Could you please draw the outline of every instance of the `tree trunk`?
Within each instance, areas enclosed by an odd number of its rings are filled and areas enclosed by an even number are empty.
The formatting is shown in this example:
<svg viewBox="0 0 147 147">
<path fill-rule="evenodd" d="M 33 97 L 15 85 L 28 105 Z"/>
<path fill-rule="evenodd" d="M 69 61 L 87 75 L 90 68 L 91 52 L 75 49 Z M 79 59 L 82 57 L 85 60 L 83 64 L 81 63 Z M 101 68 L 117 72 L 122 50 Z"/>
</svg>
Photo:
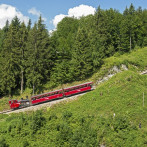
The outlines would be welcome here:
<svg viewBox="0 0 147 147">
<path fill-rule="evenodd" d="M 22 70 L 21 74 L 22 72 L 21 79 L 21 95 L 23 93 L 23 89 L 24 81 L 24 75 Z"/>
<path fill-rule="evenodd" d="M 35 87 L 33 82 L 33 96 L 35 92 Z"/>
<path fill-rule="evenodd" d="M 131 40 L 131 33 L 130 35 L 130 52 L 131 50 L 132 43 Z"/>
<path fill-rule="evenodd" d="M 9 98 L 10 100 L 12 95 L 11 94 L 11 89 L 10 87 L 9 94 Z"/>
</svg>

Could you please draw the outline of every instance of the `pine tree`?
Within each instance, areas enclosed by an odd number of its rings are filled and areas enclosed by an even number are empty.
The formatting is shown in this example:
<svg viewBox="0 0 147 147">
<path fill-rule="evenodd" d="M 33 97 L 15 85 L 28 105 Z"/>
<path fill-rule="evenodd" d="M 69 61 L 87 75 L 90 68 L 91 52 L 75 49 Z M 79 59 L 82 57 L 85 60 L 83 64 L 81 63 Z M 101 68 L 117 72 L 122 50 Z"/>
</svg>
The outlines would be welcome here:
<svg viewBox="0 0 147 147">
<path fill-rule="evenodd" d="M 19 66 L 20 60 L 18 58 L 19 53 L 20 55 L 19 38 L 19 33 L 18 35 L 19 27 L 19 21 L 17 17 L 15 17 L 12 21 L 12 22 L 8 30 L 6 37 L 5 37 L 3 45 L 3 49 L 1 53 L 1 64 L 3 69 L 1 73 L 1 88 L 4 93 L 9 93 L 10 97 L 12 94 L 12 89 L 14 89 L 17 85 L 17 81 L 19 70 Z"/>
<path fill-rule="evenodd" d="M 5 38 L 9 28 L 9 21 L 7 20 L 5 25 L 2 29 L 2 31 L 0 28 L 0 53 L 3 47 L 3 42 Z"/>
<path fill-rule="evenodd" d="M 79 80 L 84 79 L 88 76 L 93 72 L 92 63 L 93 65 L 92 59 L 92 55 L 90 49 L 89 41 L 87 33 L 85 29 L 83 28 L 79 28 L 76 38 L 74 46 L 73 57 L 72 61 L 73 65 L 72 69 L 74 77 L 78 79 Z"/>
<path fill-rule="evenodd" d="M 24 87 L 24 80 L 25 76 L 24 78 L 25 68 L 25 59 L 26 61 L 25 53 L 27 49 L 26 48 L 27 41 L 28 33 L 27 29 L 24 23 L 25 22 L 23 22 L 20 27 L 20 32 L 19 30 L 20 36 L 20 46 L 21 54 L 20 59 L 21 57 L 20 62 L 20 64 L 19 65 L 21 70 L 20 73 L 20 77 L 21 83 L 20 81 L 21 85 L 20 83 L 21 89 L 21 95 L 23 93 Z"/>
<path fill-rule="evenodd" d="M 30 18 L 27 26 L 27 30 L 30 31 L 31 29 L 31 23 L 32 25 L 31 20 Z"/>
<path fill-rule="evenodd" d="M 94 16 L 94 19 L 93 26 L 90 33 L 89 32 L 90 44 L 92 51 L 92 55 L 94 70 L 98 70 L 96 69 L 102 64 L 102 60 L 105 56 L 106 46 L 106 40 L 107 40 L 106 36 L 107 32 L 105 27 L 106 25 L 104 19 L 105 19 L 105 15 L 103 10 L 101 10 L 100 6 L 99 6 Z"/>
<path fill-rule="evenodd" d="M 48 75 L 49 68 L 48 63 L 48 56 L 49 52 L 48 48 L 49 44 L 48 33 L 46 29 L 45 30 L 45 26 L 42 22 L 42 20 L 41 15 L 40 17 L 37 24 L 33 25 L 35 26 L 30 30 L 28 38 L 27 49 L 27 60 L 26 64 L 27 68 L 26 70 L 27 84 L 29 87 L 33 87 L 33 95 L 38 88 L 38 87 L 42 85 L 45 81 Z"/>
<path fill-rule="evenodd" d="M 135 46 L 135 32 L 134 34 L 136 26 L 134 19 L 135 17 L 135 9 L 133 5 L 134 4 L 131 4 L 129 9 L 125 10 L 124 16 L 121 24 L 121 36 L 122 46 L 122 50 L 126 52 L 127 51 L 131 51 Z"/>
<path fill-rule="evenodd" d="M 143 9 L 142 16 L 143 30 L 142 39 L 143 37 L 143 45 L 141 46 L 147 46 L 147 24 L 146 26 L 147 22 L 147 9 L 145 9 L 144 11 Z"/>
</svg>

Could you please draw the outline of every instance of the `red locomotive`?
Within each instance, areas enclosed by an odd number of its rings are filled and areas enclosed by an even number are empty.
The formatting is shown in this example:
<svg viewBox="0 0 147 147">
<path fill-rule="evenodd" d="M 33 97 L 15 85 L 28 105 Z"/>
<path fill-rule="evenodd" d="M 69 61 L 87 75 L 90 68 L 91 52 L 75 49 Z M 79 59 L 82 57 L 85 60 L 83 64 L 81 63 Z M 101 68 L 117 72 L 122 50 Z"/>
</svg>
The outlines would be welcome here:
<svg viewBox="0 0 147 147">
<path fill-rule="evenodd" d="M 24 99 L 18 100 L 9 100 L 9 104 L 11 109 L 14 109 L 26 107 L 32 105 L 38 104 L 43 102 L 47 102 L 48 101 L 57 99 L 70 96 L 84 92 L 92 90 L 92 82 L 87 82 L 89 83 L 86 83 L 74 86 L 71 87 L 58 90 L 45 93 L 33 96 L 32 95 L 30 102 L 28 99 L 22 100 Z"/>
</svg>

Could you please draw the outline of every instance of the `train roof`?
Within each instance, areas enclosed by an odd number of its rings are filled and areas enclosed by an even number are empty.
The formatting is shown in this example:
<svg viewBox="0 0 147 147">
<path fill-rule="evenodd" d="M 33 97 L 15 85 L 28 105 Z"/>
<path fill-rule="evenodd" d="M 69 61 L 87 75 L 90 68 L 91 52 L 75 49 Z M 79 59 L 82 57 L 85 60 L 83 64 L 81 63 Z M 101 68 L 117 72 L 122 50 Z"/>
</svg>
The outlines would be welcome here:
<svg viewBox="0 0 147 147">
<path fill-rule="evenodd" d="M 63 89 L 58 89 L 60 90 L 51 91 L 44 93 L 36 95 L 31 96 L 31 98 L 34 97 L 43 95 L 55 92 L 60 91 Z"/>
<path fill-rule="evenodd" d="M 70 87 L 65 88 L 53 91 L 47 92 L 48 93 L 44 93 L 37 95 L 31 96 L 31 98 L 43 95 L 55 92 L 60 91 L 64 89 L 68 89 L 79 86 L 87 84 L 90 84 L 94 82 L 88 82 L 86 83 L 82 83 L 84 84 L 77 85 Z"/>
<path fill-rule="evenodd" d="M 68 89 L 73 88 L 79 86 L 85 85 L 86 84 L 90 84 L 94 82 L 86 82 L 88 83 L 84 83 L 79 85 L 75 85 L 71 87 L 64 88 L 64 89 Z"/>
</svg>

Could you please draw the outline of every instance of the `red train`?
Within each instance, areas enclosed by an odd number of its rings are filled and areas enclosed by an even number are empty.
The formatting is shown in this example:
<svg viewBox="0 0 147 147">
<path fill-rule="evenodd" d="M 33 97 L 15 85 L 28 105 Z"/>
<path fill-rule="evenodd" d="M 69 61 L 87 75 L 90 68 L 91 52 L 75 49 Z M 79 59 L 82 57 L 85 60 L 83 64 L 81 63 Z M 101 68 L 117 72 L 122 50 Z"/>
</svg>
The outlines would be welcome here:
<svg viewBox="0 0 147 147">
<path fill-rule="evenodd" d="M 18 100 L 9 100 L 9 104 L 11 109 L 15 109 L 20 108 L 27 107 L 31 105 L 40 104 L 38 103 L 46 102 L 48 101 L 57 99 L 70 96 L 84 92 L 92 90 L 92 82 L 87 82 L 89 83 L 86 83 L 74 86 L 71 87 L 58 90 L 45 93 L 37 95 L 31 97 L 31 100 L 27 99 L 23 100 L 24 99 Z"/>
</svg>

